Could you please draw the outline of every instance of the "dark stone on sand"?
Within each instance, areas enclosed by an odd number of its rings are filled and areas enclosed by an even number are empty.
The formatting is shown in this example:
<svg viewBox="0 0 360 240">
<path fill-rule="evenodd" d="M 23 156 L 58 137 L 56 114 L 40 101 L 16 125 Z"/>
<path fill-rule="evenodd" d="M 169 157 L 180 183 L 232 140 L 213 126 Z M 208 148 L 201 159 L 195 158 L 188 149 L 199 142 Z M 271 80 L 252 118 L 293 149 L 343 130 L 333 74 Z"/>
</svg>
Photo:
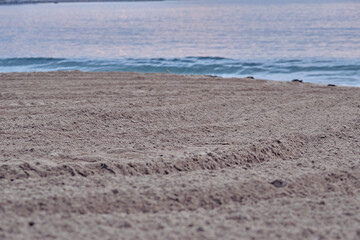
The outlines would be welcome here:
<svg viewBox="0 0 360 240">
<path fill-rule="evenodd" d="M 327 86 L 333 87 L 337 86 L 334 84 L 328 84 Z"/>
<path fill-rule="evenodd" d="M 35 223 L 31 221 L 32 222 L 27 223 L 30 225 L 28 226 L 32 226 L 31 227 L 35 225 Z"/>
<path fill-rule="evenodd" d="M 254 79 L 254 77 L 252 76 L 248 76 L 245 78 L 250 79 Z"/>
<path fill-rule="evenodd" d="M 302 83 L 303 81 L 304 80 L 297 79 L 293 79 L 292 82 L 298 82 Z"/>
<path fill-rule="evenodd" d="M 271 184 L 277 188 L 280 188 L 285 186 L 284 182 L 281 180 L 275 180 L 269 183 Z"/>
<path fill-rule="evenodd" d="M 101 163 L 100 166 L 101 168 L 106 169 L 109 167 L 104 163 Z"/>
</svg>

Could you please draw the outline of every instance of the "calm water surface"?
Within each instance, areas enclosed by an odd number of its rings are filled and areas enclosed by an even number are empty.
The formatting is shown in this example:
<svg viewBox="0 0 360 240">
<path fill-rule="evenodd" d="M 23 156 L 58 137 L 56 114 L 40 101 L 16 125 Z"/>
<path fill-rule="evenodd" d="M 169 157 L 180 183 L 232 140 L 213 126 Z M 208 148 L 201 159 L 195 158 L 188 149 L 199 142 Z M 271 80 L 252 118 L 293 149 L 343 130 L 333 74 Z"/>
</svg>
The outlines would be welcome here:
<svg viewBox="0 0 360 240">
<path fill-rule="evenodd" d="M 86 71 L 130 71 L 153 72 L 171 72 L 183 74 L 214 74 L 228 77 L 250 75 L 263 78 L 279 80 L 290 80 L 294 78 L 302 78 L 306 81 L 360 86 L 360 3 L 286 4 L 244 4 L 237 1 L 163 1 L 165 2 L 78 3 L 0 6 L 0 72 L 66 70 L 78 69 Z"/>
</svg>

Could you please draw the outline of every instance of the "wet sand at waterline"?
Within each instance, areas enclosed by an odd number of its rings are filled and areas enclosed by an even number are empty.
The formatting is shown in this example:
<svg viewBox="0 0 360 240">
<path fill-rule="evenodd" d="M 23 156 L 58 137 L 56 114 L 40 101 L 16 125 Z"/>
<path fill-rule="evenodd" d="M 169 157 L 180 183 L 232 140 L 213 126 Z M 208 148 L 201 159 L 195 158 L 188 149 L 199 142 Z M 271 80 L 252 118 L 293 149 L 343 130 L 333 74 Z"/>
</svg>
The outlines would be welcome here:
<svg viewBox="0 0 360 240">
<path fill-rule="evenodd" d="M 52 72 L 0 74 L 0 239 L 253 239 L 360 239 L 360 88 L 329 86 L 295 82 L 281 82 L 250 79 L 228 79 L 206 76 L 183 76 L 166 74 L 112 73 Z"/>
</svg>

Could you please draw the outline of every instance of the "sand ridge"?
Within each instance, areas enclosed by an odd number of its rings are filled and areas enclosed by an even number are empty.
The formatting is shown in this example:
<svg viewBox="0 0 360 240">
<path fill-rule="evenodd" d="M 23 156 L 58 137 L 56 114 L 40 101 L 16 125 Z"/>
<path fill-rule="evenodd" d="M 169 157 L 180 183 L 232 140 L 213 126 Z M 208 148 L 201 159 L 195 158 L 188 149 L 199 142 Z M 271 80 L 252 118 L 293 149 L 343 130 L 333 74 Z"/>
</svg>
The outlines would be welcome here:
<svg viewBox="0 0 360 240">
<path fill-rule="evenodd" d="M 305 83 L 197 76 L 185 76 L 166 74 L 112 73 L 87 73 L 74 71 L 66 72 L 0 74 L 0 239 L 72 239 L 77 238 L 100 239 L 240 239 L 302 239 L 306 238 L 327 239 L 356 239 L 360 237 L 360 180 L 360 88 L 334 87 Z"/>
</svg>

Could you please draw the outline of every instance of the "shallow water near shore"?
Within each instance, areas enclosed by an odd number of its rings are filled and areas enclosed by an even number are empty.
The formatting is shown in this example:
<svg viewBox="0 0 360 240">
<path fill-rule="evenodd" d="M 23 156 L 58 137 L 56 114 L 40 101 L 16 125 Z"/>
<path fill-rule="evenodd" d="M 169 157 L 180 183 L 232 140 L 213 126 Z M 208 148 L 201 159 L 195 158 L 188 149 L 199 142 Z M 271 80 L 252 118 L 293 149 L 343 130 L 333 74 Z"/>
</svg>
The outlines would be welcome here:
<svg viewBox="0 0 360 240">
<path fill-rule="evenodd" d="M 213 75 L 225 77 L 243 77 L 252 76 L 259 78 L 273 80 L 289 81 L 295 78 L 308 82 L 324 84 L 337 84 L 347 86 L 360 86 L 359 75 L 360 77 L 360 59 L 355 60 L 331 59 L 324 60 L 316 59 L 264 60 L 244 61 L 240 60 L 214 57 L 187 57 L 183 58 L 153 58 L 149 59 L 145 58 L 141 59 L 130 58 L 124 59 L 84 59 L 48 58 L 20 58 L 0 59 L 0 72 L 30 72 L 65 71 L 78 70 L 90 72 L 109 72 L 113 71 L 150 73 L 151 72 L 183 74 L 196 74 Z"/>
<path fill-rule="evenodd" d="M 0 72 L 16 72 L 67 70 L 98 71 L 118 71 L 167 72 L 181 74 L 211 74 L 226 77 L 243 77 L 248 75 L 274 80 L 290 80 L 297 78 L 310 82 L 356 86 L 360 86 L 360 28 L 358 28 L 360 3 L 257 4 L 249 4 L 251 1 L 201 1 L 166 1 L 162 2 L 80 3 L 0 6 Z"/>
</svg>

